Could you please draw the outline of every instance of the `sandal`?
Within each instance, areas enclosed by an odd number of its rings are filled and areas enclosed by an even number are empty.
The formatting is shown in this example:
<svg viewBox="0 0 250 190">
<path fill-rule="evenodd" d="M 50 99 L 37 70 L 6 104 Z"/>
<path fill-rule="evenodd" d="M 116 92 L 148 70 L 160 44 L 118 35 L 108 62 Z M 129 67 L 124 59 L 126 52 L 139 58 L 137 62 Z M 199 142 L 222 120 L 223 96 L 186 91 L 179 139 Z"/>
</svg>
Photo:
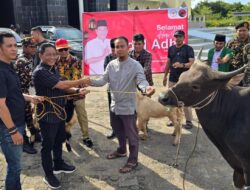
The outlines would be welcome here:
<svg viewBox="0 0 250 190">
<path fill-rule="evenodd" d="M 121 154 L 116 151 L 115 152 L 108 154 L 106 158 L 109 159 L 115 159 L 118 158 L 125 157 L 128 155 L 126 153 L 122 154 Z"/>
<path fill-rule="evenodd" d="M 128 173 L 135 169 L 138 165 L 138 163 L 126 163 L 123 167 L 119 169 L 119 172 L 122 173 Z"/>
</svg>

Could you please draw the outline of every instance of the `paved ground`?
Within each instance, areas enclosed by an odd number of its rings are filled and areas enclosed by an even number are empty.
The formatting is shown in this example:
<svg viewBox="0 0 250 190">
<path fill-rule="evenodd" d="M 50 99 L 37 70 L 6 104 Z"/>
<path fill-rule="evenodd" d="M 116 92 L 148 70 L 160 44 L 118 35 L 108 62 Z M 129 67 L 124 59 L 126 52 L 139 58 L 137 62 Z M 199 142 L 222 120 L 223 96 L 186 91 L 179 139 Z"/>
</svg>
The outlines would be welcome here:
<svg viewBox="0 0 250 190">
<path fill-rule="evenodd" d="M 171 135 L 173 128 L 166 127 L 167 119 L 151 119 L 149 123 L 150 137 L 147 141 L 140 141 L 140 151 L 139 156 L 140 164 L 137 170 L 129 174 L 119 174 L 117 169 L 125 163 L 126 158 L 110 161 L 105 159 L 106 154 L 112 151 L 117 147 L 117 140 L 107 140 L 105 136 L 110 131 L 107 102 L 107 97 L 105 92 L 106 88 L 89 88 L 98 90 L 103 92 L 91 92 L 86 99 L 86 105 L 90 121 L 89 126 L 90 136 L 94 141 L 94 149 L 88 149 L 82 144 L 79 126 L 75 126 L 73 130 L 73 137 L 71 141 L 73 152 L 69 153 L 65 151 L 64 156 L 65 160 L 77 166 L 77 171 L 73 174 L 58 175 L 62 183 L 62 189 L 67 190 L 115 190 L 178 190 L 182 189 L 183 174 L 185 163 L 194 146 L 194 142 L 197 126 L 189 131 L 183 129 L 183 133 L 180 151 L 179 164 L 179 168 L 173 168 L 171 165 L 174 161 L 176 149 L 171 143 L 173 139 Z M 198 143 L 195 152 L 188 165 L 186 176 L 187 179 L 185 185 L 187 190 L 198 190 L 202 189 L 213 190 L 218 190 L 231 189 L 232 171 L 216 149 L 207 138 L 201 129 L 198 136 Z M 45 190 L 49 188 L 42 182 L 43 173 L 39 154 L 35 155 L 31 155 L 23 154 L 23 168 L 21 178 L 23 190 Z M 4 189 L 4 180 L 6 172 L 6 164 L 2 154 L 0 151 L 0 189 Z M 157 95 L 165 89 L 160 87 L 162 75 L 154 75 L 157 91 L 153 98 L 157 100 Z M 36 144 L 36 148 L 40 150 L 40 144 Z"/>
</svg>

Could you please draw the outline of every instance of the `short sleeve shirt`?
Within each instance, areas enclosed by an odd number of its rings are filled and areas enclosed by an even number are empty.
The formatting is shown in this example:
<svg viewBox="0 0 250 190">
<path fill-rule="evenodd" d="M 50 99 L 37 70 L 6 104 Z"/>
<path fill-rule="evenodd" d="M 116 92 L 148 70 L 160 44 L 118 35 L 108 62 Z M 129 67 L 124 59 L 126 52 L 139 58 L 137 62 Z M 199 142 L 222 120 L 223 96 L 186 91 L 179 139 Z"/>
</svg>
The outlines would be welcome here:
<svg viewBox="0 0 250 190">
<path fill-rule="evenodd" d="M 170 72 L 169 81 L 174 82 L 178 82 L 179 78 L 182 73 L 183 72 L 188 70 L 188 68 L 175 68 L 172 66 L 175 62 L 179 62 L 182 64 L 188 63 L 190 58 L 194 58 L 194 52 L 193 48 L 185 44 L 179 48 L 176 47 L 176 45 L 171 46 L 168 51 L 168 57 L 170 61 Z"/>
<path fill-rule="evenodd" d="M 25 101 L 23 95 L 22 96 L 21 86 L 18 75 L 16 73 L 13 67 L 13 64 L 10 64 L 0 61 L 0 98 L 6 98 L 6 104 L 10 112 L 11 117 L 13 121 L 16 126 L 21 126 L 25 124 L 25 119 L 24 121 L 25 115 Z M 0 118 L 0 125 L 3 125 L 3 122 Z"/>
<path fill-rule="evenodd" d="M 51 97 L 62 96 L 66 93 L 62 90 L 53 87 L 61 80 L 62 80 L 61 76 L 60 76 L 58 71 L 54 66 L 50 66 L 43 63 L 42 63 L 37 66 L 32 75 L 32 78 L 36 92 L 36 95 L 41 96 Z M 51 113 L 45 115 L 40 121 L 40 122 L 53 123 L 58 123 L 62 121 L 54 112 L 52 105 L 45 101 L 44 103 L 45 105 L 45 112 L 49 112 Z M 57 98 L 59 99 L 51 99 L 53 102 L 57 104 L 63 108 L 65 107 L 66 99 L 62 98 Z M 40 114 L 42 111 L 42 105 L 38 104 L 37 110 L 37 114 Z M 63 117 L 63 112 L 61 112 L 60 116 Z"/>
</svg>

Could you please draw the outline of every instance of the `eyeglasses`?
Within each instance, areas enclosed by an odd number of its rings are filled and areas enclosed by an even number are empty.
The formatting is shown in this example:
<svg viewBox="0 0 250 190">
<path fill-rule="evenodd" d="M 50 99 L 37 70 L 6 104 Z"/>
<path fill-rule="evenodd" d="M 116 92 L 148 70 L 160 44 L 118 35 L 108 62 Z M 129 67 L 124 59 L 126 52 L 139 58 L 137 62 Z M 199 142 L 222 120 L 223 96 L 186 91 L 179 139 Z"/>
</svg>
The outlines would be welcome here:
<svg viewBox="0 0 250 190">
<path fill-rule="evenodd" d="M 68 51 L 68 48 L 63 48 L 58 50 L 59 52 Z"/>
</svg>

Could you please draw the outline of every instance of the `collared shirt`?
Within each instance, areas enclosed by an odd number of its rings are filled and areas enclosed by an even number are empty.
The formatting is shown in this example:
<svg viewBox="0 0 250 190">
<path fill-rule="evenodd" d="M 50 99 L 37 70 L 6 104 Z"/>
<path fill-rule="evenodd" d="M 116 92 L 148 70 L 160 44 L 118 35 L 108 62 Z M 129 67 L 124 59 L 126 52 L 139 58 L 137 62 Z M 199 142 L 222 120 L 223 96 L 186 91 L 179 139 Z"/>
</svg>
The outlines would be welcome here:
<svg viewBox="0 0 250 190">
<path fill-rule="evenodd" d="M 36 95 L 49 97 L 62 96 L 66 93 L 62 90 L 53 87 L 62 79 L 55 67 L 56 66 L 50 66 L 46 64 L 42 63 L 40 63 L 36 68 L 32 74 L 32 78 L 36 92 Z M 57 117 L 55 113 L 52 113 L 54 110 L 52 105 L 45 101 L 44 103 L 45 107 L 45 112 L 50 112 L 50 113 L 45 115 L 40 121 L 50 123 L 58 123 L 62 121 L 61 119 Z M 64 108 L 66 102 L 65 98 L 60 98 L 56 99 L 51 99 L 53 102 Z M 41 113 L 43 108 L 41 104 L 38 104 L 37 109 L 37 114 Z M 64 116 L 62 112 L 61 113 L 61 117 L 63 117 Z"/>
<path fill-rule="evenodd" d="M 220 51 L 216 51 L 215 49 L 212 61 L 211 66 L 212 69 L 218 71 L 218 61 L 217 61 L 220 56 L 223 49 L 223 47 Z"/>
<path fill-rule="evenodd" d="M 26 57 L 28 56 L 24 54 L 21 54 L 18 58 L 15 65 L 14 66 L 15 69 L 17 74 L 18 74 L 21 84 L 21 88 L 23 93 L 28 94 L 29 94 L 29 89 L 32 83 L 32 74 L 33 60 L 32 56 L 31 58 Z"/>
<path fill-rule="evenodd" d="M 81 65 L 81 61 L 76 57 L 69 54 L 66 59 L 59 56 L 57 62 L 56 61 L 56 66 L 59 72 L 60 76 L 64 78 L 64 79 L 71 80 L 77 80 L 81 78 L 81 70 L 82 72 Z"/>
<path fill-rule="evenodd" d="M 174 68 L 173 65 L 175 62 L 179 62 L 182 64 L 188 63 L 190 58 L 194 58 L 194 52 L 192 47 L 185 44 L 178 48 L 177 49 L 176 45 L 171 46 L 168 50 L 168 57 L 170 60 L 170 72 L 169 81 L 174 82 L 178 82 L 179 78 L 182 73 L 183 72 L 188 70 L 188 68 Z"/>
<path fill-rule="evenodd" d="M 152 56 L 151 53 L 150 53 L 144 49 L 143 49 L 138 57 L 136 57 L 136 53 L 135 50 L 133 50 L 129 52 L 129 56 L 139 62 L 142 66 L 143 67 L 146 78 L 146 79 L 151 86 L 153 85 L 152 73 L 151 64 L 152 60 Z"/>
<path fill-rule="evenodd" d="M 20 82 L 18 77 L 14 69 L 12 64 L 9 64 L 2 61 L 0 61 L 0 98 L 6 98 L 6 104 L 10 112 L 11 117 L 15 125 L 20 126 L 24 125 L 25 123 L 25 102 L 24 98 L 22 94 Z M 0 120 L 0 125 L 4 125 L 1 119 Z"/>
<path fill-rule="evenodd" d="M 232 71 L 242 67 L 245 63 L 243 57 L 243 49 L 246 44 L 250 43 L 250 36 L 248 36 L 248 38 L 244 41 L 243 41 L 238 38 L 230 40 L 227 45 L 228 48 L 232 49 L 233 55 L 231 60 L 230 71 Z"/>
<path fill-rule="evenodd" d="M 111 100 L 112 98 L 111 105 L 111 111 L 118 115 L 134 115 L 136 108 L 136 97 L 135 93 L 137 89 L 137 85 L 143 92 L 145 89 L 149 85 L 145 77 L 143 69 L 140 63 L 129 57 L 127 60 L 120 62 L 117 58 L 109 63 L 103 76 L 99 79 L 91 79 L 91 86 L 102 86 L 108 83 L 110 84 Z"/>
<path fill-rule="evenodd" d="M 87 42 L 85 49 L 85 59 L 89 59 L 102 56 L 106 50 L 104 49 L 108 49 L 109 52 L 107 53 L 111 53 L 110 42 L 110 40 L 108 39 L 102 40 L 98 38 L 96 38 Z M 104 59 L 99 61 L 98 61 L 94 63 L 90 63 L 89 66 L 89 71 L 90 75 L 100 75 L 104 73 L 104 69 L 103 62 L 104 64 Z"/>
</svg>

